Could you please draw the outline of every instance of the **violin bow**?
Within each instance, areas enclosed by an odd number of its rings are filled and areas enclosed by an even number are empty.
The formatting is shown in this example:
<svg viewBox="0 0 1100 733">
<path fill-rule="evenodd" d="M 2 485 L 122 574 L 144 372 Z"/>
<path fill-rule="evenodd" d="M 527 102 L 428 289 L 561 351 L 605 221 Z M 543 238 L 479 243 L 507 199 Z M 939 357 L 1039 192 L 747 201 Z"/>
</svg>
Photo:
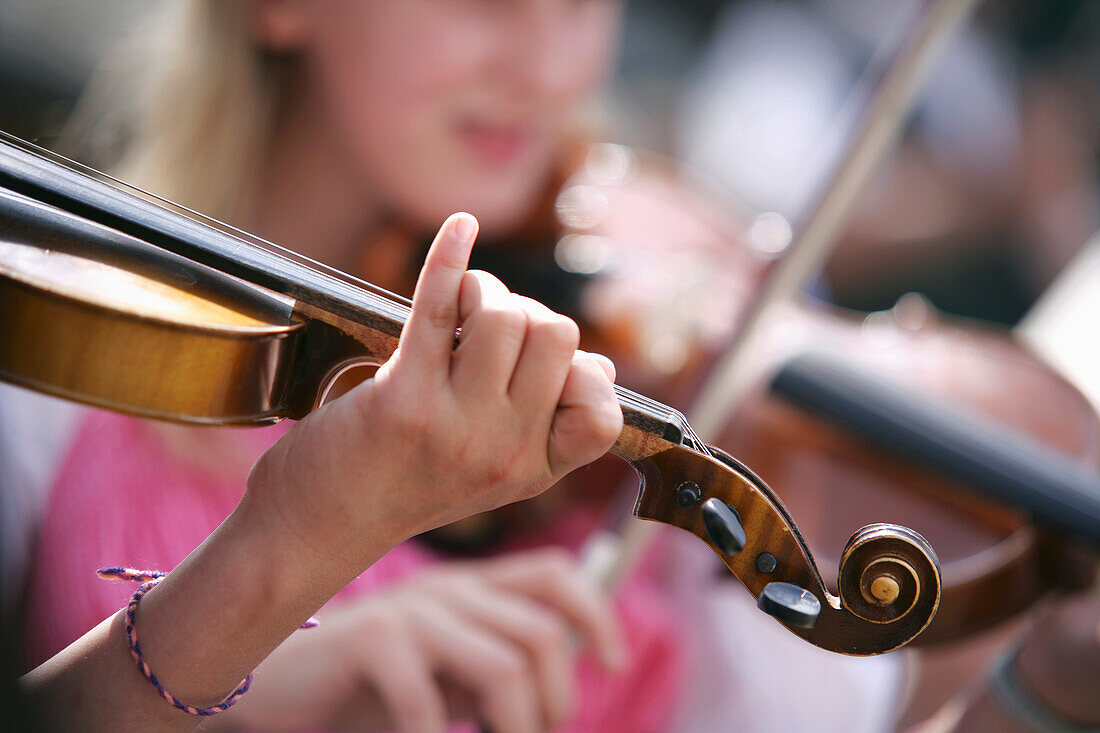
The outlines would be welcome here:
<svg viewBox="0 0 1100 733">
<path fill-rule="evenodd" d="M 880 69 L 872 68 L 858 88 L 873 88 L 846 149 L 796 222 L 792 239 L 783 256 L 771 265 L 740 316 L 739 323 L 690 401 L 688 421 L 705 440 L 718 436 L 731 409 L 746 387 L 746 365 L 775 305 L 791 300 L 823 265 L 847 218 L 887 153 L 895 145 L 903 125 L 928 74 L 942 50 L 970 18 L 979 0 L 931 0 L 911 33 L 905 36 Z M 619 586 L 657 536 L 659 525 L 653 523 L 614 521 L 611 528 L 598 532 L 582 550 L 582 562 L 590 576 L 607 589 Z M 864 96 L 857 91 L 850 99 L 858 101 Z"/>
</svg>

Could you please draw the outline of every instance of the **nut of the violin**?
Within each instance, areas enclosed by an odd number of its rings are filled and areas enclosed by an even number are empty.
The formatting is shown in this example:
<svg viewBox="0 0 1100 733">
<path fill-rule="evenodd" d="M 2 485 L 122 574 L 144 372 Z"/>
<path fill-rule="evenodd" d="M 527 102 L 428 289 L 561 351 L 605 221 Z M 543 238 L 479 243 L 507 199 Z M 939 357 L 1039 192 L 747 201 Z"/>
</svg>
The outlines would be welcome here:
<svg viewBox="0 0 1100 733">
<path fill-rule="evenodd" d="M 719 499 L 713 497 L 703 502 L 702 511 L 706 531 L 716 548 L 727 555 L 731 556 L 740 552 L 745 546 L 748 538 L 736 512 L 730 507 Z"/>
</svg>

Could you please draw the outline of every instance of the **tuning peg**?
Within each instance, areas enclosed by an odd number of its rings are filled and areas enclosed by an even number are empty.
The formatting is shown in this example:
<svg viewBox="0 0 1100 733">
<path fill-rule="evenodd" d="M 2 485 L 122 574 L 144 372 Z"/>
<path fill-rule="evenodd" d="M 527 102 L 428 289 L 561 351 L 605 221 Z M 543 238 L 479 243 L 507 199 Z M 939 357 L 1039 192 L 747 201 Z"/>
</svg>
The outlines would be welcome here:
<svg viewBox="0 0 1100 733">
<path fill-rule="evenodd" d="M 702 506 L 702 511 L 705 527 L 710 538 L 716 547 L 724 553 L 731 556 L 737 554 L 745 547 L 747 540 L 746 534 L 736 513 L 732 508 L 717 498 L 712 497 L 704 502 Z"/>
<path fill-rule="evenodd" d="M 790 626 L 805 628 L 813 628 L 822 608 L 818 598 L 807 590 L 786 582 L 773 582 L 766 585 L 758 599 L 758 607 L 778 620 Z"/>
</svg>

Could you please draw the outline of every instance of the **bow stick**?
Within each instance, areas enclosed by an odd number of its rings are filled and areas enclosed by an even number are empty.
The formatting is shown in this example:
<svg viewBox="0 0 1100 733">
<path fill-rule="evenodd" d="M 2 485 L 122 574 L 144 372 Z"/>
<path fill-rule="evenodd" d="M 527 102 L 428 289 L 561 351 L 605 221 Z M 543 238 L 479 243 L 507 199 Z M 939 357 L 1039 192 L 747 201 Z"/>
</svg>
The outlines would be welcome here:
<svg viewBox="0 0 1100 733">
<path fill-rule="evenodd" d="M 738 325 L 711 368 L 708 376 L 690 402 L 687 417 L 697 433 L 707 441 L 716 437 L 747 383 L 746 361 L 750 358 L 774 306 L 793 297 L 822 266 L 852 208 L 880 166 L 887 151 L 893 148 L 918 92 L 944 46 L 964 26 L 979 0 L 932 0 L 911 34 L 904 38 L 882 70 L 870 70 L 872 92 L 848 146 L 794 227 L 796 232 L 783 257 L 769 267 L 762 283 L 746 305 Z M 613 589 L 621 583 L 656 537 L 659 525 L 648 522 L 624 522 L 625 509 L 612 525 L 617 528 L 599 531 L 582 550 L 582 563 L 588 573 L 603 587 Z"/>
</svg>

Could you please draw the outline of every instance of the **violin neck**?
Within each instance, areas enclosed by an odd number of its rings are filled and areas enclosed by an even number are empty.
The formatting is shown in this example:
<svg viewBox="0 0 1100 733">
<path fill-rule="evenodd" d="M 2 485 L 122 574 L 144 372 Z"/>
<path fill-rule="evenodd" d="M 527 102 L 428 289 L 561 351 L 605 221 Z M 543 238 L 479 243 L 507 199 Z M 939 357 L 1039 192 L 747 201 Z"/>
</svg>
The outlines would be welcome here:
<svg viewBox="0 0 1100 733">
<path fill-rule="evenodd" d="M 206 266 L 343 317 L 353 317 L 365 310 L 384 315 L 387 320 L 403 323 L 408 314 L 409 301 L 383 289 L 125 183 L 0 131 L 0 186 L 119 231 Z"/>
<path fill-rule="evenodd" d="M 410 311 L 409 300 L 117 180 L 0 131 L 0 186 L 140 239 L 199 264 L 295 299 L 293 317 L 305 323 L 297 349 L 298 354 L 284 403 L 287 417 L 299 419 L 320 405 L 336 377 L 348 366 L 366 363 L 382 364 L 393 354 Z M 692 433 L 681 415 L 670 407 L 616 386 L 624 417 L 624 430 L 612 451 L 629 460 L 640 460 L 684 441 Z"/>
</svg>

